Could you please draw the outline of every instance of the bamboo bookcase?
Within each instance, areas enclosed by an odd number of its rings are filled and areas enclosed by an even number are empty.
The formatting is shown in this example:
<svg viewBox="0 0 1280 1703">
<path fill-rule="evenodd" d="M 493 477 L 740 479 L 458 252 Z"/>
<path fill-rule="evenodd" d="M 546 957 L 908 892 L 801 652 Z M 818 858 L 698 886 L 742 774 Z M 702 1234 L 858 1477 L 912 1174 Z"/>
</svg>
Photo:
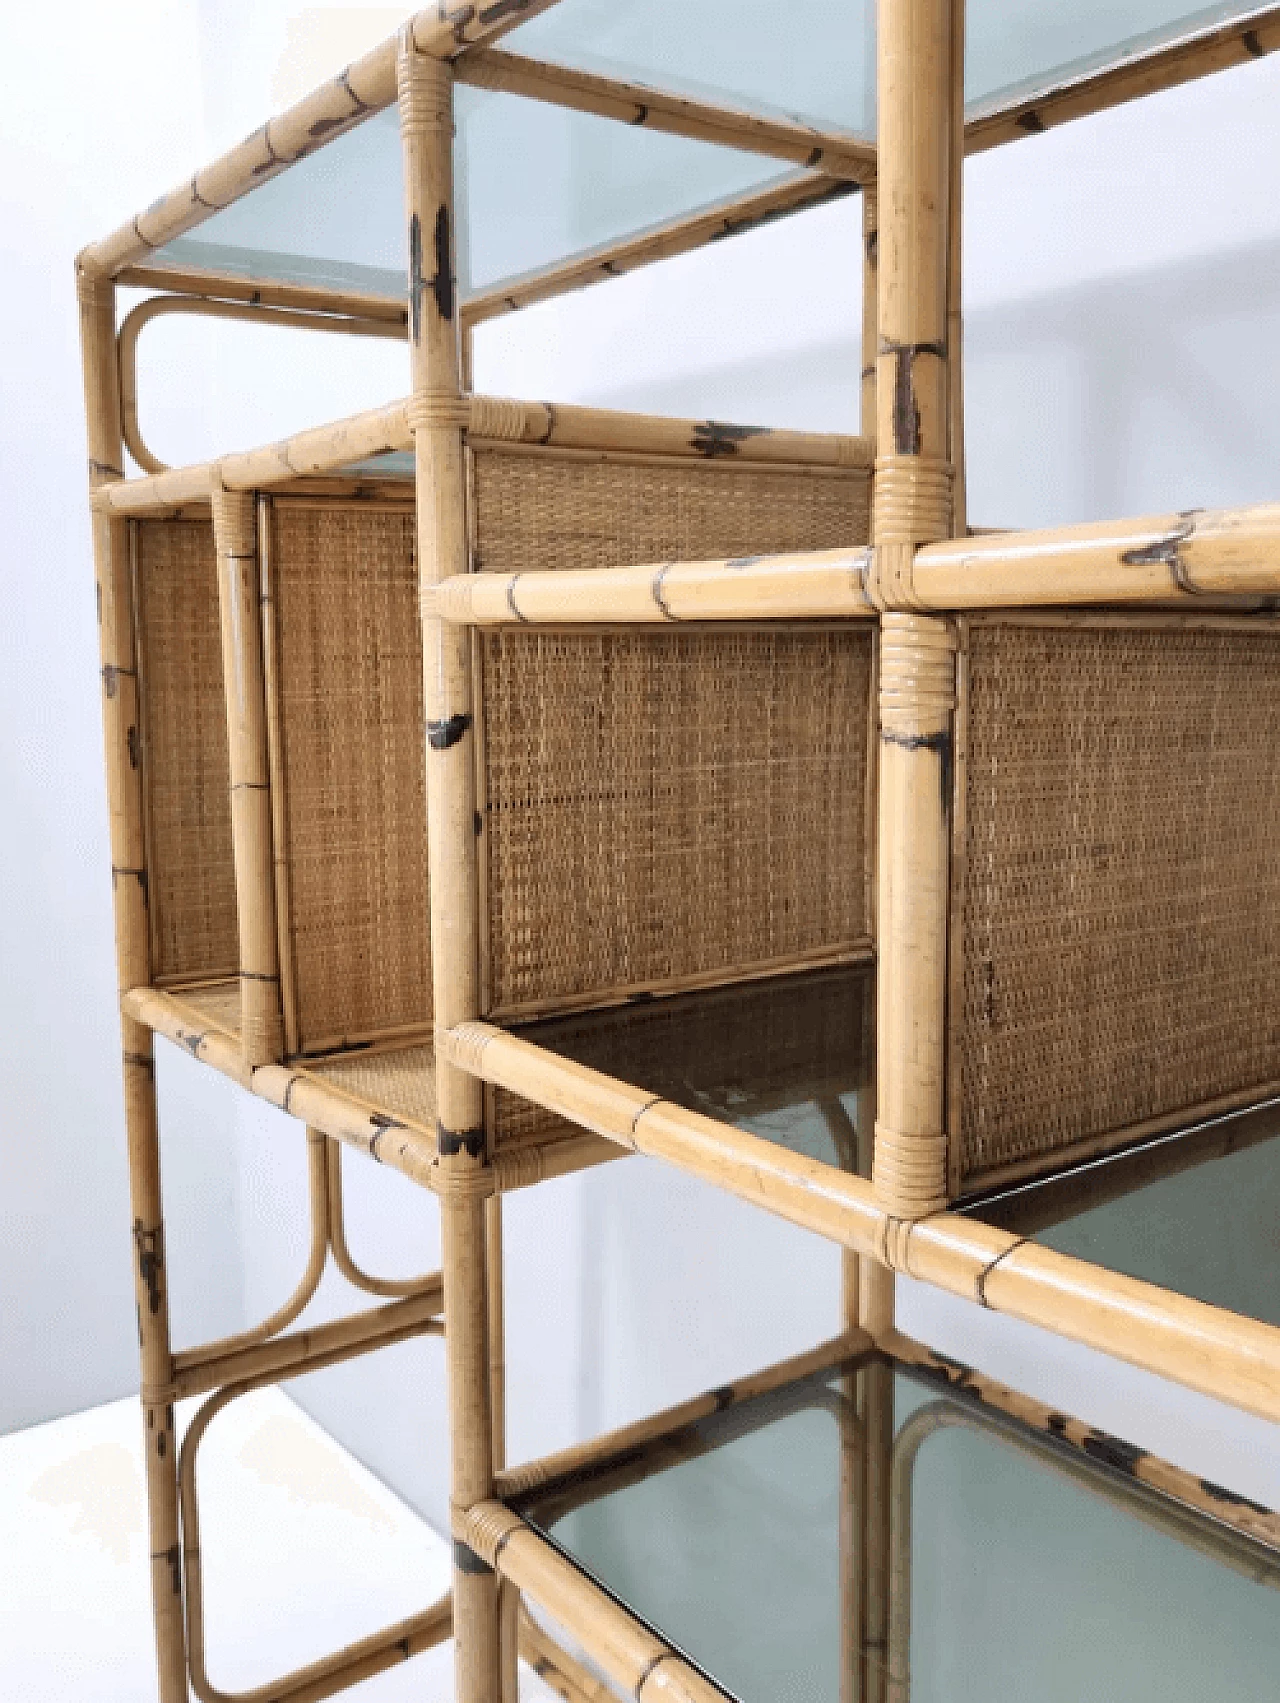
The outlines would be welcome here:
<svg viewBox="0 0 1280 1703">
<path fill-rule="evenodd" d="M 219 1408 L 255 1386 L 426 1333 L 445 1339 L 456 1576 L 446 1602 L 252 1693 L 256 1703 L 326 1697 L 454 1634 L 461 1703 L 514 1698 L 517 1647 L 571 1700 L 605 1695 L 599 1680 L 519 1609 L 519 1593 L 574 1636 L 613 1683 L 643 1701 L 721 1697 L 720 1689 L 531 1531 L 506 1501 L 565 1465 L 505 1471 L 501 1196 L 632 1151 L 660 1157 L 838 1243 L 845 1251 L 843 1354 L 872 1354 L 857 1396 L 858 1567 L 849 1572 L 850 1697 L 906 1696 L 889 1661 L 892 1430 L 883 1357 L 920 1358 L 894 1331 L 893 1272 L 901 1271 L 1274 1420 L 1280 1417 L 1280 1328 L 1053 1251 L 963 1210 L 969 1197 L 1280 1095 L 1273 985 L 1280 962 L 1280 855 L 1270 832 L 1280 781 L 1272 734 L 1280 689 L 1280 508 L 1173 515 L 1037 533 L 972 533 L 965 505 L 959 253 L 963 156 L 1253 58 L 1280 43 L 1280 8 L 1160 38 L 966 115 L 961 0 L 879 0 L 876 139 L 521 56 L 495 46 L 555 3 L 438 6 L 78 258 L 160 1698 L 222 1698 L 205 1668 L 194 1457 Z M 862 436 L 775 431 L 479 396 L 466 381 L 471 330 L 488 319 L 855 191 L 865 234 Z M 455 258 L 455 88 L 476 88 L 787 165 L 780 179 L 493 285 L 461 292 Z M 153 1053 L 157 1033 L 301 1121 L 308 1148 L 312 1251 L 295 1296 L 254 1331 L 177 1353 L 169 1338 Z M 141 435 L 136 350 L 147 323 L 172 312 L 407 342 L 411 388 L 405 400 L 196 466 L 166 468 Z M 831 1111 L 839 1161 L 827 1163 L 655 1092 L 683 1043 L 675 998 L 725 1002 L 727 1050 L 763 988 L 875 963 L 875 1013 L 847 1045 L 866 1060 L 857 1122 Z M 408 297 L 194 261 L 187 233 L 390 108 L 399 108 Z M 342 1227 L 341 1145 L 388 1165 L 439 1198 L 443 1272 L 391 1283 L 355 1265 Z M 329 1261 L 380 1305 L 316 1329 L 292 1331 Z M 563 1042 L 621 1014 L 638 1036 L 629 1075 L 581 1062 Z M 173 1402 L 209 1396 L 178 1447 Z M 1161 1490 L 1194 1506 L 1195 1490 L 1155 1463 Z M 831 1043 L 819 1016 L 788 1060 Z M 118 288 L 156 292 L 120 320 Z"/>
</svg>

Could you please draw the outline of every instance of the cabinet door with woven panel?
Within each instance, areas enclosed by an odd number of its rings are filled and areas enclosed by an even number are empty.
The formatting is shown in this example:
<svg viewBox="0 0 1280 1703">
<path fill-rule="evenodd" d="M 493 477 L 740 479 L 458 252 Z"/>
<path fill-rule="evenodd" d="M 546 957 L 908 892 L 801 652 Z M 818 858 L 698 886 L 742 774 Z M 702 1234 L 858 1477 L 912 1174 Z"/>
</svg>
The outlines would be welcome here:
<svg viewBox="0 0 1280 1703">
<path fill-rule="evenodd" d="M 1210 1112 L 1261 1100 L 1280 1089 L 1280 756 L 1273 733 L 1280 715 L 1280 626 L 1270 617 L 991 616 L 962 621 L 953 844 L 949 1066 L 950 1191 L 954 1196 L 1037 1173 Z"/>
</svg>

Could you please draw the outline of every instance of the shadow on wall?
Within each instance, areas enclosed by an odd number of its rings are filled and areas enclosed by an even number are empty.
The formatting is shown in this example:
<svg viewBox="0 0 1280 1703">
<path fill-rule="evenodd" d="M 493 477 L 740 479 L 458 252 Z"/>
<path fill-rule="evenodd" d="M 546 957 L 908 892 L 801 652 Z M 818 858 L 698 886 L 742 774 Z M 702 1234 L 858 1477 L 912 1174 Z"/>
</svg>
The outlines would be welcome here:
<svg viewBox="0 0 1280 1703">
<path fill-rule="evenodd" d="M 981 525 L 1041 526 L 1187 508 L 1280 500 L 1274 397 L 1280 387 L 1280 240 L 981 308 L 967 316 L 966 403 L 971 518 Z M 741 419 L 825 430 L 857 430 L 858 347 L 850 338 L 611 392 L 596 399 L 605 405 Z"/>
</svg>

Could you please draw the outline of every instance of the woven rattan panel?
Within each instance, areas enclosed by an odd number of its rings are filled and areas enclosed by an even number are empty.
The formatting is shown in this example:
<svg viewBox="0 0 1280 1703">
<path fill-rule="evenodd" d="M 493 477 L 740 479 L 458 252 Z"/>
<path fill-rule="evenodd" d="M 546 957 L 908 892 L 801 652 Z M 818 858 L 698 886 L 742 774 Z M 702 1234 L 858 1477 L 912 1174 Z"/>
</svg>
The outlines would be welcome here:
<svg viewBox="0 0 1280 1703">
<path fill-rule="evenodd" d="M 963 870 L 961 879 L 962 995 L 952 1026 L 953 1188 L 969 1189 L 1012 1167 L 1050 1171 L 1077 1146 L 1280 1078 L 1280 742 L 1280 632 L 1116 619 L 1079 626 L 974 623 L 970 629 Z"/>
<path fill-rule="evenodd" d="M 135 522 L 136 542 L 141 732 L 148 833 L 149 902 L 152 926 L 153 973 L 158 982 L 233 974 L 238 968 L 238 941 L 229 791 L 229 770 L 215 551 L 209 520 L 147 520 Z"/>
<path fill-rule="evenodd" d="M 636 462 L 567 458 L 553 452 L 517 453 L 485 448 L 474 453 L 475 567 L 493 570 L 583 569 L 672 560 L 699 560 L 791 550 L 832 548 L 865 542 L 868 536 L 868 480 L 866 472 L 783 471 L 686 460 Z"/>
<path fill-rule="evenodd" d="M 183 1004 L 192 1009 L 205 1023 L 237 1037 L 241 1029 L 240 983 L 236 980 L 180 990 Z"/>
<path fill-rule="evenodd" d="M 300 1051 L 318 1050 L 431 1020 L 421 664 L 412 509 L 336 501 L 324 504 L 281 501 L 274 505 L 270 582 L 277 620 L 277 784 L 283 800 L 287 915 Z"/>
<path fill-rule="evenodd" d="M 411 1119 L 434 1129 L 436 1118 L 435 1067 L 433 1046 L 428 1042 L 409 1047 L 367 1054 L 358 1052 L 349 1056 L 311 1065 L 310 1071 L 336 1088 L 384 1112 Z"/>
<path fill-rule="evenodd" d="M 873 633 L 867 629 L 791 628 L 616 632 L 494 630 L 483 638 L 490 1009 L 501 1013 L 800 960 L 864 943 L 867 937 L 865 800 Z"/>
</svg>

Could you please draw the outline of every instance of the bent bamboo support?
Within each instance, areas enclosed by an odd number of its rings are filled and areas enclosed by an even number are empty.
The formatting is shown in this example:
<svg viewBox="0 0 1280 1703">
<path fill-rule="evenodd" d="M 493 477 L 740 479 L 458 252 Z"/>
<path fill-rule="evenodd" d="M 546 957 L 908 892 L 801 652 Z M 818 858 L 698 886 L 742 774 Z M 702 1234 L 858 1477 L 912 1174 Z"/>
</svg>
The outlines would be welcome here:
<svg viewBox="0 0 1280 1703">
<path fill-rule="evenodd" d="M 888 1212 L 870 1183 L 569 1061 L 485 1023 L 471 1023 L 436 1039 L 460 1067 L 640 1153 L 661 1159 L 896 1271 L 1043 1328 L 1273 1421 L 1280 1420 L 1280 1329 L 1099 1268 L 946 1211 L 908 1224 Z"/>
</svg>

